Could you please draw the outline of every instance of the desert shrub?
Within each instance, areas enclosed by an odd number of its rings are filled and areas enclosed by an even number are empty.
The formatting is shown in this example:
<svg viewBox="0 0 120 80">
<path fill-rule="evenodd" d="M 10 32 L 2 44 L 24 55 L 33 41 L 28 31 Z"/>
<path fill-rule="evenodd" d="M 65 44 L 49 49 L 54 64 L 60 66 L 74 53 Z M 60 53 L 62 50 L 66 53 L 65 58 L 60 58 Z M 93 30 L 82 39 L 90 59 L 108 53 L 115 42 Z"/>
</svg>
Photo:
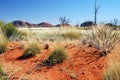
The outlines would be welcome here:
<svg viewBox="0 0 120 80">
<path fill-rule="evenodd" d="M 79 39 L 81 35 L 82 34 L 77 33 L 79 32 L 72 31 L 68 31 L 68 32 L 63 33 L 63 37 L 71 39 Z"/>
<path fill-rule="evenodd" d="M 30 40 L 25 48 L 24 54 L 23 54 L 21 58 L 26 59 L 24 58 L 28 58 L 34 56 L 39 53 L 41 52 L 41 48 L 39 44 L 36 40 L 32 40 L 31 42 Z"/>
<path fill-rule="evenodd" d="M 2 28 L 2 30 L 4 33 L 8 38 L 14 34 L 16 34 L 17 30 L 17 28 L 11 23 L 7 23 L 9 24 L 5 24 Z"/>
<path fill-rule="evenodd" d="M 103 75 L 103 80 L 120 80 L 120 62 L 116 61 L 118 62 L 114 62 L 110 63 L 109 64 L 108 68 L 105 69 Z"/>
<path fill-rule="evenodd" d="M 46 65 L 54 65 L 58 64 L 62 62 L 68 58 L 68 55 L 65 49 L 61 47 L 58 47 L 56 48 L 52 51 L 50 55 L 46 61 Z"/>
<path fill-rule="evenodd" d="M 6 51 L 7 47 L 7 42 L 8 42 L 6 37 L 3 35 L 2 31 L 0 31 L 0 54 Z"/>
<path fill-rule="evenodd" d="M 89 30 L 89 32 L 86 36 L 86 41 L 87 41 L 92 44 L 98 49 L 102 51 L 103 54 L 101 55 L 105 55 L 109 53 L 116 45 L 119 41 L 120 39 L 119 35 L 119 31 L 117 30 L 111 30 L 110 27 L 104 26 L 98 26 L 100 27 L 94 26 L 94 28 L 93 26 L 91 30 Z"/>
</svg>

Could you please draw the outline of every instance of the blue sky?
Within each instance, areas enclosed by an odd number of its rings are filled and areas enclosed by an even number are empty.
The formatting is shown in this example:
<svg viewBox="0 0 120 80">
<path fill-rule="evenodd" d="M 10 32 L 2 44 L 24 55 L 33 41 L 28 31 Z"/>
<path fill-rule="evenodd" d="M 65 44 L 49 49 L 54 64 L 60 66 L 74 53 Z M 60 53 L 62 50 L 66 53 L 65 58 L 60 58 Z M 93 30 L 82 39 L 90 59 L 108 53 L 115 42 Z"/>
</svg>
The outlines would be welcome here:
<svg viewBox="0 0 120 80">
<path fill-rule="evenodd" d="M 46 21 L 47 22 L 54 24 L 58 24 L 59 22 L 59 17 L 61 16 L 65 16 L 71 20 L 71 24 L 76 24 L 81 23 L 88 20 L 93 20 L 94 18 L 94 0 L 0 0 L 0 20 L 2 20 L 6 22 L 8 22 L 16 20 L 21 20 L 33 23 L 38 23 Z M 115 18 L 120 19 L 120 0 L 97 0 L 97 4 L 101 6 L 100 7 L 98 14 L 98 22 L 108 21 L 106 22 L 108 22 L 114 19 Z"/>
</svg>

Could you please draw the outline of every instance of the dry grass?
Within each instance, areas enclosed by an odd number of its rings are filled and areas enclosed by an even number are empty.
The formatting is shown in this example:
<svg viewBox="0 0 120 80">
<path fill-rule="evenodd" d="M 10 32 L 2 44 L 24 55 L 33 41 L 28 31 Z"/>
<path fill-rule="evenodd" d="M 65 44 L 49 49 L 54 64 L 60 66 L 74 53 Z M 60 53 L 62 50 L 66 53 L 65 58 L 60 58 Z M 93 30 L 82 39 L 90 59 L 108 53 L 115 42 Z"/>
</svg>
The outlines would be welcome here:
<svg viewBox="0 0 120 80">
<path fill-rule="evenodd" d="M 34 37 L 39 39 L 42 40 L 47 41 L 45 40 L 54 41 L 62 41 L 60 40 L 65 41 L 66 40 L 67 41 L 69 39 L 69 41 L 71 36 L 72 40 L 73 39 L 77 37 L 78 40 L 78 37 L 81 37 L 81 34 L 79 33 L 84 32 L 79 29 L 75 28 L 64 28 L 66 27 L 63 28 L 59 27 L 61 28 L 57 28 L 53 27 L 55 28 L 29 28 L 31 29 L 25 28 L 19 28 L 19 30 L 24 31 L 24 30 L 29 33 L 29 32 L 33 33 L 33 35 Z M 72 33 L 73 31 L 73 34 L 69 36 L 62 36 L 67 33 L 70 32 Z"/>
<path fill-rule="evenodd" d="M 109 53 L 116 45 L 119 41 L 120 40 L 119 31 L 117 30 L 111 30 L 111 28 L 106 26 L 102 26 L 96 27 L 97 26 L 93 27 L 92 28 L 86 36 L 88 38 L 86 40 L 95 46 L 95 47 L 103 52 L 103 55 L 105 55 Z"/>
<path fill-rule="evenodd" d="M 108 63 L 110 64 L 109 65 L 108 68 L 104 70 L 103 76 L 103 80 L 120 80 L 120 62 L 118 61 L 112 61 Z"/>
<path fill-rule="evenodd" d="M 81 34 L 77 32 L 73 31 L 69 31 L 64 33 L 63 32 L 63 37 L 68 38 L 72 40 L 75 39 L 79 39 L 81 36 Z"/>
<path fill-rule="evenodd" d="M 5 52 L 7 48 L 7 43 L 8 43 L 7 39 L 3 34 L 1 30 L 0 31 L 0 54 Z"/>
</svg>

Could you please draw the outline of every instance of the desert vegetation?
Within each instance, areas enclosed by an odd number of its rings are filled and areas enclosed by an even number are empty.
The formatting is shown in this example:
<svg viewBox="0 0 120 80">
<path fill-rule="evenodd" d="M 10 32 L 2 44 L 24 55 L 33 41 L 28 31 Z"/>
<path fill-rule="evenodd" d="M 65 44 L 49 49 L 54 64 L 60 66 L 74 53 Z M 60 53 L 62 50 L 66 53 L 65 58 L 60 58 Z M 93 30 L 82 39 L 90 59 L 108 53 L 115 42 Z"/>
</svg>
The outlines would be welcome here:
<svg viewBox="0 0 120 80">
<path fill-rule="evenodd" d="M 120 40 L 120 36 L 118 35 L 120 35 L 119 30 L 112 30 L 110 27 L 106 26 L 100 26 L 98 27 L 92 27 L 92 28 L 86 36 L 87 39 L 89 43 L 93 44 L 95 47 L 103 52 L 103 55 L 107 55 L 116 45 L 119 41 Z"/>
<path fill-rule="evenodd" d="M 107 64 L 104 62 L 107 62 L 107 57 L 110 55 L 116 55 L 111 53 L 119 46 L 120 38 L 119 34 L 120 30 L 116 28 L 115 30 L 112 28 L 108 26 L 95 26 L 85 27 L 88 29 L 84 29 L 84 27 L 77 28 L 75 27 L 63 27 L 43 28 L 18 28 L 10 24 L 6 24 L 2 22 L 0 24 L 1 28 L 0 37 L 1 44 L 0 42 L 0 59 L 2 64 L 1 67 L 5 67 L 2 65 L 6 65 L 5 68 L 6 75 L 5 76 L 9 75 L 9 80 L 18 79 L 22 80 L 26 79 L 30 79 L 33 80 L 37 77 L 43 80 L 46 80 L 42 77 L 45 77 L 50 78 L 54 80 L 59 78 L 60 76 L 59 75 L 65 76 L 60 78 L 61 79 L 71 80 L 72 79 L 80 80 L 82 77 L 82 80 L 114 80 L 119 79 L 119 63 L 113 63 L 111 66 L 108 62 Z M 55 78 L 51 77 L 51 73 L 56 73 L 56 74 Z M 39 75 L 43 75 L 41 76 L 30 77 L 34 75 L 34 74 Z M 2 68 L 0 68 L 0 76 L 2 74 Z M 3 77 L 5 75 L 1 76 L 0 77 L 2 79 L 0 80 L 4 80 Z M 89 74 L 89 77 L 85 77 L 83 76 L 88 76 Z M 12 67 L 7 67 L 7 66 L 11 66 Z M 93 74 L 96 73 L 98 74 Z"/>
<path fill-rule="evenodd" d="M 71 31 L 63 33 L 63 37 L 68 38 L 72 40 L 73 39 L 79 39 L 81 35 L 81 34 L 76 32 Z"/>
<path fill-rule="evenodd" d="M 11 23 L 7 23 L 9 24 L 3 24 L 3 26 L 1 28 L 3 32 L 8 38 L 17 33 L 17 28 Z"/>
<path fill-rule="evenodd" d="M 119 80 L 120 78 L 120 65 L 119 61 L 114 61 L 114 60 L 110 62 L 109 61 L 108 65 L 109 63 L 108 68 L 105 69 L 103 75 L 103 80 Z"/>
<path fill-rule="evenodd" d="M 8 80 L 2 68 L 2 66 L 0 66 L 0 80 Z"/>
<path fill-rule="evenodd" d="M 45 62 L 46 65 L 55 65 L 60 63 L 68 59 L 68 54 L 64 48 L 59 46 L 59 47 L 54 48 L 54 50 L 53 50 L 48 58 Z"/>
<path fill-rule="evenodd" d="M 39 44 L 36 40 L 30 40 L 29 42 L 28 40 L 27 46 L 26 44 L 24 53 L 20 58 L 24 59 L 27 58 L 34 56 L 35 56 L 39 53 L 41 52 L 41 48 Z"/>
<path fill-rule="evenodd" d="M 0 54 L 3 53 L 7 50 L 7 46 L 8 40 L 7 39 L 1 30 L 0 31 Z"/>
</svg>

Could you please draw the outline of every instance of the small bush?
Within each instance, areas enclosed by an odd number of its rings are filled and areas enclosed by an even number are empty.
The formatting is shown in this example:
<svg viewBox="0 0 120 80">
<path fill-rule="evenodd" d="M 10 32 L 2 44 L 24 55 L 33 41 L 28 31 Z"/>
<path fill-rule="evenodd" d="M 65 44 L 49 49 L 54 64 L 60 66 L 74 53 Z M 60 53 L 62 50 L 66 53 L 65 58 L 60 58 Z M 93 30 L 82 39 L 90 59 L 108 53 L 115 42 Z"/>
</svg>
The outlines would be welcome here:
<svg viewBox="0 0 120 80">
<path fill-rule="evenodd" d="M 63 37 L 71 39 L 79 39 L 81 35 L 77 32 L 72 31 L 68 31 L 69 32 L 65 32 L 63 35 Z"/>
<path fill-rule="evenodd" d="M 25 48 L 25 50 L 23 56 L 20 58 L 26 59 L 24 58 L 29 58 L 36 55 L 37 54 L 41 52 L 41 48 L 38 42 L 36 41 L 32 41 L 28 42 L 28 44 Z"/>
<path fill-rule="evenodd" d="M 7 39 L 2 33 L 1 31 L 0 34 L 0 54 L 5 52 L 7 48 L 7 43 L 8 43 Z"/>
<path fill-rule="evenodd" d="M 2 30 L 7 37 L 9 38 L 10 37 L 17 32 L 17 28 L 11 23 L 7 23 L 9 24 L 5 24 L 2 28 Z"/>
<path fill-rule="evenodd" d="M 68 55 L 64 48 L 60 47 L 58 47 L 54 49 L 51 54 L 46 61 L 46 65 L 54 65 L 58 64 L 62 62 L 68 58 Z"/>
<path fill-rule="evenodd" d="M 111 30 L 110 27 L 104 26 L 98 26 L 100 27 L 94 26 L 96 27 L 92 27 L 91 31 L 90 29 L 89 32 L 86 36 L 88 38 L 85 40 L 92 44 L 98 49 L 102 51 L 103 54 L 101 55 L 107 55 L 115 46 L 119 41 L 120 40 L 119 31 L 117 30 Z"/>
<path fill-rule="evenodd" d="M 120 80 L 120 62 L 114 62 L 110 63 L 108 68 L 104 71 L 103 76 L 103 80 Z"/>
</svg>

